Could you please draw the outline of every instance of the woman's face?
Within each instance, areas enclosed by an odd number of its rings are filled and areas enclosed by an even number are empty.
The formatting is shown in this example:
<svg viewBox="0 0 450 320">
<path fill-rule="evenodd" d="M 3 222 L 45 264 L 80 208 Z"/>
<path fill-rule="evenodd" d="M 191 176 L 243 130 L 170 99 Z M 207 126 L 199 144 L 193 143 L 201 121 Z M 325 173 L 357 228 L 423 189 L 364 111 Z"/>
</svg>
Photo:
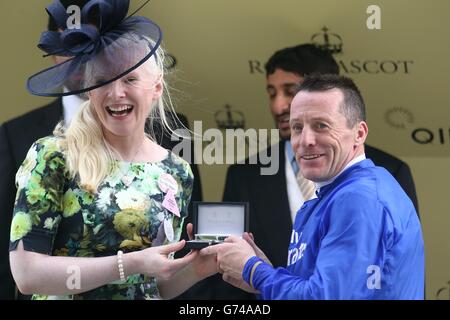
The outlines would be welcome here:
<svg viewBox="0 0 450 320">
<path fill-rule="evenodd" d="M 163 86 L 161 80 L 157 72 L 151 72 L 157 68 L 150 68 L 146 63 L 123 77 L 113 82 L 96 89 L 89 92 L 89 96 L 107 139 L 114 139 L 120 137 L 133 137 L 141 138 L 144 133 L 145 123 L 153 105 L 161 97 Z M 98 82 L 102 79 L 96 79 Z"/>
</svg>

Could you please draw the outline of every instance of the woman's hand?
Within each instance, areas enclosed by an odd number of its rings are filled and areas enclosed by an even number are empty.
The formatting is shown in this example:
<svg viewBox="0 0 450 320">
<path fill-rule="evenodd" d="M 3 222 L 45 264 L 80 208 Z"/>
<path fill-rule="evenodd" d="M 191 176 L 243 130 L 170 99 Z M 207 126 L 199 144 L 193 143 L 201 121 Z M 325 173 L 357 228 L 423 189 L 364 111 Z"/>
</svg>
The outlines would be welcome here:
<svg viewBox="0 0 450 320">
<path fill-rule="evenodd" d="M 210 255 L 206 256 L 198 254 L 198 251 L 196 250 L 192 252 L 197 254 L 197 256 L 192 264 L 192 268 L 196 276 L 202 279 L 206 278 L 215 274 L 218 272 L 216 255 Z M 193 233 L 193 226 L 190 222 L 186 227 L 187 233 L 190 240 L 194 240 Z"/>
<path fill-rule="evenodd" d="M 168 258 L 168 254 L 181 250 L 185 245 L 185 239 L 179 242 L 161 246 L 149 248 L 142 251 L 143 258 L 144 262 L 143 267 L 143 273 L 157 278 L 158 279 L 167 280 L 171 278 L 181 270 L 194 261 L 199 256 L 198 252 L 192 252 L 179 259 L 172 259 Z"/>
<path fill-rule="evenodd" d="M 200 255 L 198 250 L 194 250 L 182 258 L 174 260 L 174 262 L 181 260 L 183 260 L 182 266 L 176 270 L 180 272 L 175 271 L 176 274 L 173 273 L 174 269 L 171 269 L 170 277 L 172 277 L 170 281 L 162 281 L 158 278 L 158 288 L 162 298 L 171 299 L 177 296 L 199 281 L 218 272 L 216 256 L 214 255 L 206 256 Z M 186 228 L 188 235 L 191 240 L 193 239 L 193 228 L 192 224 L 188 224 Z M 186 265 L 186 268 L 182 267 Z M 178 250 L 182 248 L 181 246 Z"/>
</svg>

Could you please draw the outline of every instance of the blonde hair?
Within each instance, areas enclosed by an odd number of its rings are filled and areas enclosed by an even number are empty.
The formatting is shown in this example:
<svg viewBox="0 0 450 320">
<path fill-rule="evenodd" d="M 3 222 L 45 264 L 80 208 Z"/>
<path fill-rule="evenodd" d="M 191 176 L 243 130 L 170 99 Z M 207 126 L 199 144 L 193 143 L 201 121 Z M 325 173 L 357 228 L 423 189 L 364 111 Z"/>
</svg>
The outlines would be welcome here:
<svg viewBox="0 0 450 320">
<path fill-rule="evenodd" d="M 81 104 L 79 110 L 73 119 L 69 127 L 65 130 L 62 121 L 57 125 L 54 131 L 54 135 L 62 137 L 60 141 L 61 148 L 66 151 L 66 161 L 69 172 L 72 178 L 78 179 L 80 187 L 92 192 L 96 192 L 98 187 L 105 177 L 113 172 L 115 166 L 113 166 L 114 160 L 121 159 L 120 155 L 106 140 L 103 134 L 102 127 L 99 121 L 93 106 L 89 100 Z M 154 74 L 156 66 L 157 71 L 160 75 L 160 80 L 163 87 L 163 94 L 151 109 L 149 117 L 149 132 L 148 137 L 155 142 L 155 134 L 153 130 L 155 120 L 160 122 L 162 126 L 161 131 L 166 130 L 173 133 L 173 125 L 166 115 L 166 111 L 172 114 L 172 118 L 179 123 L 181 123 L 176 115 L 168 89 L 164 80 L 164 51 L 160 46 L 151 58 L 145 62 L 142 66 L 150 69 Z"/>
</svg>

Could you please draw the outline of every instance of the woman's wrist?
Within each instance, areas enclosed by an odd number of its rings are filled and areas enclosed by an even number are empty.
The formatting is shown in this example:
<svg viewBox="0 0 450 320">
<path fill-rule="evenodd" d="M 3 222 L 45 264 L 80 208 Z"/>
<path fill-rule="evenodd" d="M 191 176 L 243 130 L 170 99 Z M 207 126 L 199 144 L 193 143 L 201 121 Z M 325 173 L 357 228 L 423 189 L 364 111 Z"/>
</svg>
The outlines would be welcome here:
<svg viewBox="0 0 450 320">
<path fill-rule="evenodd" d="M 136 251 L 122 254 L 122 258 L 123 270 L 125 277 L 135 274 L 145 274 L 145 270 L 143 270 L 145 265 L 144 261 L 143 260 L 143 252 L 144 250 L 140 251 Z M 119 275 L 119 270 L 118 273 Z"/>
</svg>

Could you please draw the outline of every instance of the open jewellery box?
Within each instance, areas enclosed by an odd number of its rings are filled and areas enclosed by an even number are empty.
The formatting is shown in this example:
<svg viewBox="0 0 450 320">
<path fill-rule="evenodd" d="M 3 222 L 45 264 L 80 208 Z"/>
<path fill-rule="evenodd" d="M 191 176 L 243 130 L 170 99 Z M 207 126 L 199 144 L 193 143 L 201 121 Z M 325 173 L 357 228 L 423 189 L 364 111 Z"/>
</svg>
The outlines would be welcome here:
<svg viewBox="0 0 450 320">
<path fill-rule="evenodd" d="M 186 242 L 186 249 L 201 249 L 211 245 L 218 244 L 224 241 L 228 236 L 233 235 L 241 237 L 244 232 L 248 231 L 249 225 L 249 206 L 248 202 L 193 202 L 193 225 L 194 239 Z"/>
</svg>

